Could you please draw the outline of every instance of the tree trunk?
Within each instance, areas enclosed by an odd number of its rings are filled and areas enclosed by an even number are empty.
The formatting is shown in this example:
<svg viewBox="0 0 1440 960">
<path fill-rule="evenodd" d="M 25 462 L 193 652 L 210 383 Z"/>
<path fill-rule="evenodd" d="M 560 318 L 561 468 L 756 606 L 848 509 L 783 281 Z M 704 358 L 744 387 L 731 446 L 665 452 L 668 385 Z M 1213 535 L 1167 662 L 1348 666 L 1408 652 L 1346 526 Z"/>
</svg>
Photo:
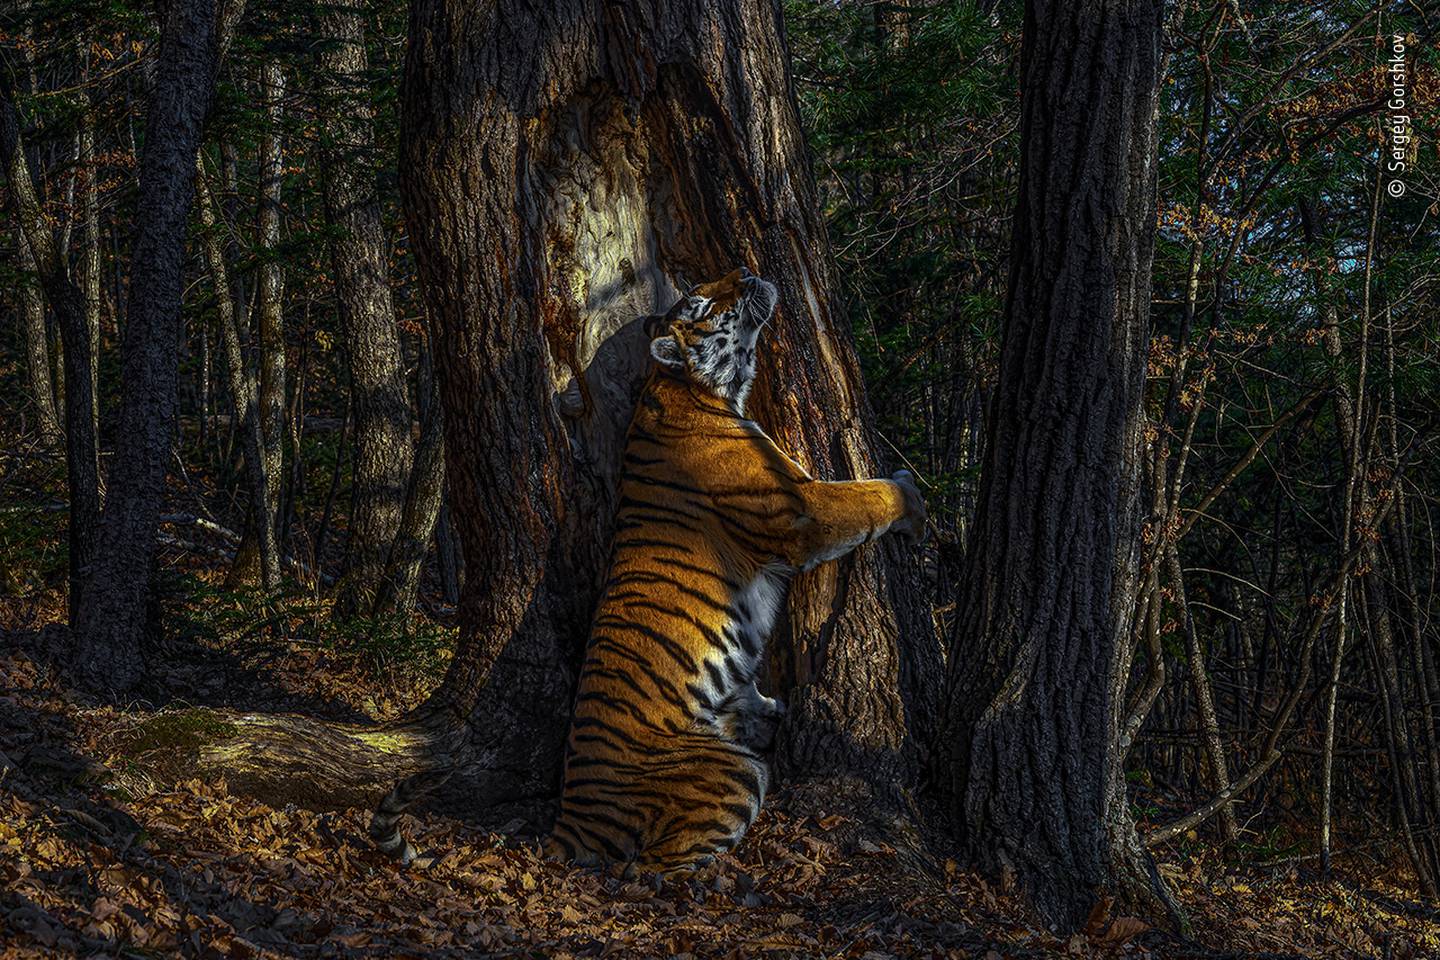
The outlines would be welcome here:
<svg viewBox="0 0 1440 960">
<path fill-rule="evenodd" d="M 277 535 L 282 526 L 279 514 L 284 466 L 286 351 L 283 316 L 284 271 L 277 252 L 280 241 L 281 188 L 284 170 L 280 125 L 283 113 L 284 75 L 278 63 L 272 61 L 262 65 L 259 87 L 267 123 L 259 147 L 260 180 L 256 238 L 261 252 L 254 297 L 254 311 L 258 319 L 255 330 L 258 360 L 258 382 L 255 387 L 265 480 L 264 513 L 257 514 L 253 506 L 247 511 L 247 523 L 228 579 L 232 582 L 278 583 L 278 559 L 273 570 L 263 558 L 263 524 L 270 525 L 271 557 L 277 556 L 284 549 Z"/>
<path fill-rule="evenodd" d="M 50 350 L 46 327 L 45 304 L 39 287 L 28 279 L 21 284 L 19 291 L 19 307 L 26 358 L 26 370 L 29 389 L 42 442 L 53 450 L 63 450 L 64 438 L 57 413 L 55 386 L 51 373 Z M 37 267 L 23 230 L 16 229 L 14 237 L 20 270 L 27 273 L 36 273 Z"/>
<path fill-rule="evenodd" d="M 82 79 L 86 81 L 86 110 L 79 133 L 79 155 L 78 159 L 81 193 L 80 211 L 82 219 L 81 255 L 79 261 L 78 280 L 84 299 L 86 331 L 89 343 L 91 415 L 98 431 L 99 414 L 98 367 L 102 297 L 101 292 L 101 261 L 99 219 L 99 187 L 95 154 L 95 114 L 88 85 L 90 74 L 90 54 L 88 41 L 79 40 Z"/>
<path fill-rule="evenodd" d="M 97 434 L 91 389 L 94 360 L 86 327 L 83 295 L 73 279 L 42 209 L 26 159 L 18 115 L 6 71 L 0 69 L 0 159 L 4 162 L 8 192 L 37 271 L 38 279 L 61 331 L 63 366 L 57 371 L 71 387 L 63 391 L 67 474 L 70 513 L 68 530 L 69 578 L 68 605 L 70 622 L 74 624 L 82 601 L 83 574 L 95 550 L 101 500 Z"/>
<path fill-rule="evenodd" d="M 284 75 L 278 62 L 269 61 L 261 69 L 260 85 L 266 118 L 265 130 L 260 145 L 260 196 L 258 218 L 258 239 L 262 258 L 258 269 L 257 298 L 259 357 L 259 400 L 267 477 L 273 478 L 268 491 L 267 522 L 278 529 L 277 511 L 280 499 L 285 427 L 286 350 L 283 314 L 284 272 L 278 251 L 281 240 L 281 191 L 284 169 L 281 128 L 285 87 Z"/>
<path fill-rule="evenodd" d="M 449 505 L 451 497 L 446 483 L 442 488 L 442 497 L 435 529 L 435 546 L 443 599 L 448 604 L 458 604 L 463 576 L 460 561 L 460 548 L 456 541 Z"/>
<path fill-rule="evenodd" d="M 472 813 L 504 801 L 551 799 L 558 784 L 574 674 L 607 563 L 622 439 L 649 362 L 648 337 L 637 319 L 671 305 L 678 281 L 718 275 L 743 262 L 779 285 L 783 295 L 750 409 L 778 440 L 823 479 L 876 475 L 867 408 L 848 333 L 829 296 L 828 246 L 815 204 L 788 76 L 778 4 L 740 2 L 615 9 L 599 21 L 589 5 L 568 3 L 543 23 L 524 5 L 475 9 L 456 0 L 423 0 L 413 8 L 403 114 L 402 196 L 427 300 L 445 427 L 445 466 L 467 570 L 460 602 L 460 641 L 450 671 L 432 698 L 404 721 L 370 733 L 298 718 L 237 717 L 231 738 L 203 752 L 198 766 L 247 793 L 319 805 L 371 802 L 385 779 L 437 767 L 457 769 L 445 793 Z M 772 641 L 779 690 L 793 705 L 779 760 L 790 777 L 839 785 L 888 809 L 922 762 L 918 745 L 940 692 L 939 652 L 925 604 L 905 584 L 908 563 L 882 541 L 795 580 L 786 625 Z M 839 788 L 827 796 L 831 807 L 857 794 Z"/>
<path fill-rule="evenodd" d="M 388 252 L 370 156 L 374 146 L 372 115 L 366 84 L 367 61 L 362 7 L 337 5 L 324 7 L 319 16 L 319 33 L 325 42 L 319 53 L 320 85 L 328 117 L 320 145 L 326 214 L 338 231 L 331 241 L 335 285 L 352 379 L 354 422 L 354 509 L 349 532 L 349 566 L 337 589 L 334 612 L 341 617 L 371 613 L 392 545 L 399 530 L 412 461 L 411 418 L 400 339 L 389 285 Z"/>
<path fill-rule="evenodd" d="M 143 676 L 142 640 L 165 470 L 172 446 L 176 397 L 184 241 L 203 122 L 212 98 L 218 58 L 218 12 L 214 0 L 177 0 L 168 9 L 148 111 L 144 149 L 140 161 L 139 215 L 132 246 L 130 293 L 122 343 L 122 397 L 117 434 L 126 439 L 116 450 L 105 512 L 99 530 L 94 558 L 84 573 L 81 602 L 73 621 L 77 672 L 82 682 L 118 691 L 130 690 Z M 67 376 L 72 394 L 75 379 Z"/>
<path fill-rule="evenodd" d="M 1187 597 L 1177 544 L 1170 540 L 1164 544 L 1164 561 L 1174 601 L 1179 609 L 1182 632 L 1185 641 L 1186 657 L 1199 725 L 1201 744 L 1208 770 L 1208 784 L 1213 794 L 1223 794 L 1230 789 L 1230 776 L 1204 653 Z M 1231 805 L 1227 804 L 1220 809 L 1219 820 L 1221 838 L 1228 843 L 1235 841 L 1237 827 Z"/>
<path fill-rule="evenodd" d="M 607 559 L 621 444 L 649 358 L 640 317 L 667 309 L 685 282 L 716 278 L 743 263 L 781 288 L 781 308 L 765 345 L 751 414 L 819 478 L 840 479 L 878 474 L 868 410 L 844 316 L 832 305 L 829 256 L 791 86 L 779 4 L 765 0 L 596 6 L 571 1 L 547 7 L 426 0 L 413 6 L 403 114 L 402 196 L 429 307 L 446 417 L 447 468 L 468 575 L 461 601 L 461 643 L 451 670 L 431 705 L 473 719 L 472 797 L 548 794 L 556 785 L 575 660 L 583 644 Z M 882 542 L 796 579 L 790 591 L 787 622 L 772 641 L 773 671 L 792 709 L 777 756 L 790 777 L 850 778 L 879 796 L 913 779 L 940 675 L 940 653 L 923 603 L 905 585 L 915 572 L 892 543 Z"/>
<path fill-rule="evenodd" d="M 277 589 L 280 581 L 280 558 L 271 508 L 272 490 L 280 481 L 273 473 L 266 453 L 258 378 L 246 362 L 240 319 L 236 316 L 222 242 L 218 234 L 215 206 L 203 175 L 203 162 L 197 157 L 197 204 L 200 222 L 205 232 L 202 240 L 213 283 L 221 345 L 225 360 L 234 422 L 239 424 L 247 485 L 249 489 L 248 510 L 251 559 L 245 560 L 246 546 L 243 538 L 228 580 L 231 584 L 257 579 L 267 591 Z"/>
<path fill-rule="evenodd" d="M 436 526 L 444 484 L 444 450 L 442 420 L 434 373 L 432 352 L 426 343 L 422 347 L 417 388 L 420 405 L 421 434 L 415 457 L 401 520 L 389 557 L 385 575 L 378 593 L 375 608 L 376 615 L 406 614 L 414 610 L 422 566 Z"/>
<path fill-rule="evenodd" d="M 1079 927 L 1102 895 L 1154 908 L 1165 895 L 1129 815 L 1119 744 L 1123 698 L 1131 663 L 1130 633 L 1139 586 L 1143 409 L 1151 267 L 1155 228 L 1155 120 L 1161 35 L 1161 3 L 1122 4 L 1097 0 L 1071 5 L 1029 0 L 1026 11 L 1022 64 L 1021 168 L 998 382 L 987 441 L 979 506 L 952 636 L 948 739 L 953 748 L 945 782 L 969 852 L 984 869 L 1015 875 L 1047 919 L 1069 930 Z"/>
</svg>

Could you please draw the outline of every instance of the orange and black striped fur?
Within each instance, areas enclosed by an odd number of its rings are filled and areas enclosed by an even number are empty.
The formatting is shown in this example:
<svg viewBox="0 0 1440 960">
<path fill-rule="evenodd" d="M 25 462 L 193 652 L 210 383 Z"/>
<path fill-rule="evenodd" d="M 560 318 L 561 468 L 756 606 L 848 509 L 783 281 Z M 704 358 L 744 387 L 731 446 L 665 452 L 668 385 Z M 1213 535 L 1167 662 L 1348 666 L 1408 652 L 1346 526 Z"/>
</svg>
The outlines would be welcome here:
<svg viewBox="0 0 1440 960">
<path fill-rule="evenodd" d="M 774 286 L 742 270 L 693 290 L 663 318 L 668 331 L 651 343 L 657 366 L 645 387 L 628 435 L 608 581 L 597 611 L 580 679 L 568 745 L 561 807 L 546 852 L 586 863 L 617 862 L 667 874 L 690 870 L 737 843 L 758 812 L 770 778 L 765 756 L 785 707 L 756 688 L 757 669 L 790 574 L 845 554 L 891 529 L 920 537 L 926 515 L 920 494 L 904 471 L 891 480 L 815 481 L 743 414 L 754 373 L 756 342 L 778 299 Z"/>
</svg>

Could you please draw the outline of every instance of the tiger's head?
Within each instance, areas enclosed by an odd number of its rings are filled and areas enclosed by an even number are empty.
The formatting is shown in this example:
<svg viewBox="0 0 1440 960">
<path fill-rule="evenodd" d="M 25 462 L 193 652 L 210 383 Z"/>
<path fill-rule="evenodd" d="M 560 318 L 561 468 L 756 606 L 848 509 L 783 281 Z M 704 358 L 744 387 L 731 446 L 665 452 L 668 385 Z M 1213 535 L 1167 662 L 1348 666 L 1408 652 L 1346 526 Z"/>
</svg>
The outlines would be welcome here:
<svg viewBox="0 0 1440 960">
<path fill-rule="evenodd" d="M 664 332 L 651 342 L 651 355 L 663 366 L 685 376 L 722 399 L 742 414 L 756 371 L 756 343 L 760 332 L 771 316 L 779 296 L 775 286 L 741 267 L 719 280 L 693 287 L 658 322 Z"/>
</svg>

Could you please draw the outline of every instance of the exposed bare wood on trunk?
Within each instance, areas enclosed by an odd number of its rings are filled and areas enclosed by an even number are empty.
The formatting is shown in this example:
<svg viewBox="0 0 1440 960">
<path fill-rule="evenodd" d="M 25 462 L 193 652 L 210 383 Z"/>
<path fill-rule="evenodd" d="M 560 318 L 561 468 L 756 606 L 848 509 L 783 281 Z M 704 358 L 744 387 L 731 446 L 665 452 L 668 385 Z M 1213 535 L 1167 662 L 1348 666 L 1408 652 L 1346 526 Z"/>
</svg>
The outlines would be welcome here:
<svg viewBox="0 0 1440 960">
<path fill-rule="evenodd" d="M 486 763 L 522 772 L 529 791 L 552 790 L 569 703 L 569 666 L 585 635 L 605 562 L 621 436 L 648 360 L 637 318 L 668 308 L 680 283 L 719 276 L 742 263 L 780 285 L 782 308 L 765 345 L 753 412 L 772 435 L 821 477 L 842 478 L 879 473 L 852 346 L 830 296 L 829 248 L 818 213 L 791 90 L 778 4 L 763 2 L 551 6 L 542 14 L 524 5 L 427 2 L 414 7 L 401 170 L 410 229 L 429 300 L 446 409 L 447 463 L 467 567 L 460 652 L 437 701 L 479 718 L 520 711 L 505 744 L 476 733 Z M 776 673 L 793 711 L 778 756 L 791 776 L 854 777 L 888 789 L 914 775 L 919 733 L 934 711 L 923 693 L 940 672 L 927 618 L 906 593 L 907 563 L 889 543 L 798 579 L 791 590 L 788 627 L 773 643 Z"/>
<path fill-rule="evenodd" d="M 642 8 L 566 5 L 542 18 L 521 3 L 487 7 L 424 1 L 414 9 L 400 165 L 410 231 L 425 287 L 445 423 L 446 472 L 466 565 L 459 646 L 447 678 L 427 704 L 385 732 L 400 748 L 293 717 L 242 727 L 225 753 L 201 758 L 208 771 L 244 764 L 236 788 L 266 794 L 283 789 L 256 757 L 280 757 L 289 778 L 306 779 L 307 803 L 345 802 L 372 789 L 378 754 L 396 777 L 424 767 L 460 765 L 446 792 L 472 812 L 503 800 L 549 798 L 557 786 L 573 676 L 607 560 L 621 438 L 650 358 L 640 317 L 671 305 L 675 279 L 704 277 L 743 263 L 778 283 L 783 295 L 751 408 L 773 435 L 823 478 L 879 474 L 850 337 L 829 295 L 828 247 L 817 211 L 789 83 L 777 4 L 708 2 Z M 896 551 L 876 543 L 850 560 L 799 578 L 792 589 L 787 629 L 773 641 L 781 688 L 793 707 L 781 763 L 791 778 L 840 780 L 889 805 L 920 766 L 919 742 L 935 712 L 940 653 L 923 603 L 910 592 L 914 572 Z M 293 757 L 322 757 L 312 771 Z"/>
</svg>

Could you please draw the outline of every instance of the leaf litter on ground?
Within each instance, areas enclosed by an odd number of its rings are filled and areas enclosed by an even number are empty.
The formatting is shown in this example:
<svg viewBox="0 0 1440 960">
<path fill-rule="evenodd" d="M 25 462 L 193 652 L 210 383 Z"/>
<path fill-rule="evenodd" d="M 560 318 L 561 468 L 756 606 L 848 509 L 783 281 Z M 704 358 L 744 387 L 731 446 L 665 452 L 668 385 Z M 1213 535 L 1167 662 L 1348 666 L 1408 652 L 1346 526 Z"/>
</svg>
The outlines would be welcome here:
<svg viewBox="0 0 1440 960">
<path fill-rule="evenodd" d="M 799 957 L 999 960 L 1034 957 L 1440 957 L 1440 924 L 1402 888 L 1380 876 L 1329 882 L 1241 871 L 1201 856 L 1160 864 L 1195 925 L 1195 941 L 1182 941 L 1100 902 L 1081 931 L 1067 938 L 1049 933 L 1016 896 L 940 855 L 933 870 L 920 869 L 890 842 L 842 813 L 792 810 L 784 790 L 770 802 L 738 851 L 682 882 L 633 879 L 545 860 L 534 840 L 510 836 L 520 822 L 495 832 L 450 816 L 425 815 L 409 823 L 410 838 L 426 855 L 424 868 L 403 870 L 372 848 L 364 836 L 368 810 L 322 811 L 272 806 L 227 793 L 225 783 L 186 779 L 131 793 L 117 731 L 132 730 L 156 710 L 94 705 L 68 689 L 36 642 L 4 646 L 0 669 L 0 957 L 101 956 L 235 958 L 324 957 Z M 292 652 L 285 696 L 300 696 L 319 663 L 308 651 Z M 336 686 L 334 676 L 319 679 L 316 689 Z"/>
</svg>

